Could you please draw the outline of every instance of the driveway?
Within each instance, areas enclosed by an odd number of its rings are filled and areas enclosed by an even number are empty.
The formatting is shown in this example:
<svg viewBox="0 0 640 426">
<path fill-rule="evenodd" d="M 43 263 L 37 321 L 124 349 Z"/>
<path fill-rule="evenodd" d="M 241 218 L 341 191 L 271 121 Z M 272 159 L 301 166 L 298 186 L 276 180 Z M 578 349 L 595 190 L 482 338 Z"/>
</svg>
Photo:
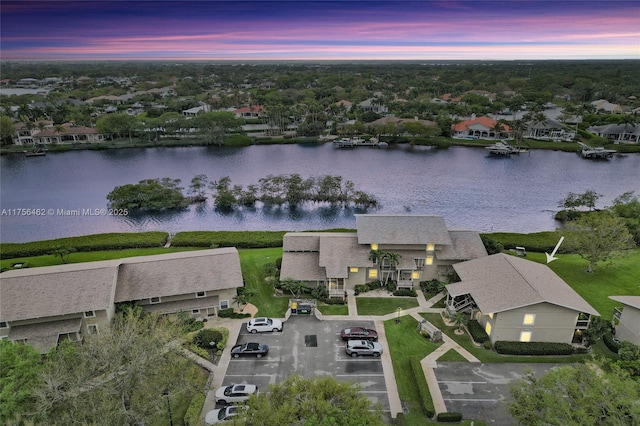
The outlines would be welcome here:
<svg viewBox="0 0 640 426">
<path fill-rule="evenodd" d="M 325 375 L 335 376 L 339 381 L 359 383 L 362 391 L 372 402 L 381 404 L 383 411 L 389 411 L 389 405 L 381 358 L 367 357 L 352 358 L 344 352 L 344 343 L 340 337 L 340 329 L 352 326 L 375 328 L 373 321 L 321 321 L 310 315 L 293 315 L 286 321 L 282 332 L 249 334 L 243 324 L 237 343 L 257 342 L 269 345 L 269 354 L 262 359 L 250 358 L 231 359 L 224 378 L 223 385 L 235 383 L 247 383 L 256 384 L 265 391 L 269 384 L 280 383 L 290 376 L 296 374 L 308 378 Z"/>
<path fill-rule="evenodd" d="M 527 371 L 531 370 L 539 377 L 558 364 L 518 363 L 487 363 L 437 362 L 437 368 L 434 370 L 447 410 L 451 412 L 461 412 L 464 418 L 480 419 L 485 421 L 489 424 L 504 425 L 514 425 L 518 423 L 507 413 L 504 403 L 509 395 L 509 384 L 523 378 Z"/>
</svg>

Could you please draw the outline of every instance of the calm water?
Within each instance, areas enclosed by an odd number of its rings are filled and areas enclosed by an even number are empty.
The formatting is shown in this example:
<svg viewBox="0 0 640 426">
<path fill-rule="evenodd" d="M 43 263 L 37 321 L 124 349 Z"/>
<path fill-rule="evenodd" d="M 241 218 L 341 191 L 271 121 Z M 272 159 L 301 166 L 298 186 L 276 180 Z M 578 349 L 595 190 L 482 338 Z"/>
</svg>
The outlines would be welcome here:
<svg viewBox="0 0 640 426">
<path fill-rule="evenodd" d="M 114 187 L 148 178 L 167 177 L 182 179 L 185 188 L 195 174 L 206 174 L 212 181 L 228 175 L 234 184 L 248 185 L 267 175 L 298 173 L 303 176 L 340 175 L 356 184 L 357 188 L 376 195 L 381 203 L 381 208 L 369 209 L 369 213 L 405 213 L 442 215 L 449 227 L 493 231 L 529 232 L 554 229 L 558 225 L 553 219 L 559 201 L 569 193 L 592 189 L 603 195 L 598 206 L 608 206 L 615 197 L 626 191 L 640 192 L 640 155 L 618 156 L 609 161 L 587 161 L 572 153 L 538 151 L 510 158 L 490 158 L 483 149 L 455 147 L 447 150 L 418 149 L 412 152 L 402 148 L 387 150 L 360 148 L 352 150 L 335 150 L 331 144 L 318 145 L 280 145 L 239 148 L 208 148 L 204 147 L 139 149 L 50 153 L 45 157 L 26 158 L 21 155 L 1 156 L 1 208 L 86 209 L 106 208 L 106 196 Z M 1 216 L 0 242 L 20 242 L 105 232 L 164 230 L 172 233 L 189 230 L 300 230 L 355 226 L 354 214 L 364 211 L 308 205 L 291 212 L 286 208 L 244 210 L 225 215 L 218 213 L 209 205 L 177 213 L 136 217 L 83 216 L 73 217 L 50 214 L 43 216 Z"/>
</svg>

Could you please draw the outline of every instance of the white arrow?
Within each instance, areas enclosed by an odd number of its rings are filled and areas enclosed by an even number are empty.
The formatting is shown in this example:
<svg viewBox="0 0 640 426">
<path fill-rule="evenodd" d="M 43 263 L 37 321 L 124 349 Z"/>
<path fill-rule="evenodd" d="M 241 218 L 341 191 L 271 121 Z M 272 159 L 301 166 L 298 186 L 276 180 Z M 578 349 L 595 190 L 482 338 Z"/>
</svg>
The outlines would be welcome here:
<svg viewBox="0 0 640 426">
<path fill-rule="evenodd" d="M 564 239 L 564 236 L 561 236 L 560 240 L 559 240 L 551 254 L 551 255 L 545 252 L 547 263 L 549 263 L 552 261 L 557 259 L 558 258 L 554 257 Z"/>
</svg>

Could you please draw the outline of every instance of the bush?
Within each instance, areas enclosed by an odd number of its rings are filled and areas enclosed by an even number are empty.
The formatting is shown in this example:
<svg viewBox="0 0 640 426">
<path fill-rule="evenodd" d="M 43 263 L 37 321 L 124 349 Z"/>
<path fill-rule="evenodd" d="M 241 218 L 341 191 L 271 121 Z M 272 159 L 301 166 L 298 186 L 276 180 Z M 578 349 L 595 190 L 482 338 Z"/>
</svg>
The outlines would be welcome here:
<svg viewBox="0 0 640 426">
<path fill-rule="evenodd" d="M 210 247 L 213 243 L 220 247 L 255 248 L 282 247 L 284 231 L 195 231 L 193 232 L 179 232 L 172 238 L 171 245 L 177 247 Z"/>
<path fill-rule="evenodd" d="M 445 289 L 445 283 L 435 279 L 427 281 L 421 281 L 420 286 L 423 293 L 434 294 L 434 295 L 439 293 Z"/>
<path fill-rule="evenodd" d="M 70 247 L 74 249 L 78 252 L 83 252 L 126 249 L 133 248 L 143 248 L 162 247 L 165 243 L 168 237 L 168 233 L 164 232 L 140 232 L 138 233 L 113 233 L 89 235 L 85 236 L 64 238 L 24 243 L 6 243 L 0 244 L 0 257 L 4 259 L 45 255 L 49 254 L 58 247 Z"/>
<path fill-rule="evenodd" d="M 483 342 L 483 347 L 486 349 L 490 350 L 492 347 L 490 340 L 487 340 Z"/>
<path fill-rule="evenodd" d="M 222 341 L 223 337 L 221 332 L 217 330 L 213 329 L 202 329 L 195 335 L 193 339 L 193 343 L 200 347 L 204 349 L 213 349 L 209 342 L 215 342 L 217 348 L 217 344 Z"/>
<path fill-rule="evenodd" d="M 319 285 L 311 289 L 311 296 L 314 298 L 319 300 L 323 300 L 327 299 L 328 293 L 327 288 L 321 285 Z"/>
<path fill-rule="evenodd" d="M 474 341 L 478 343 L 482 344 L 489 340 L 489 336 L 484 329 L 478 322 L 477 320 L 472 320 L 466 325 Z"/>
<path fill-rule="evenodd" d="M 361 284 L 359 285 L 355 285 L 355 294 L 357 295 L 361 293 L 367 292 L 371 289 L 365 284 Z"/>
<path fill-rule="evenodd" d="M 415 290 L 413 289 L 399 289 L 393 292 L 394 297 L 395 296 L 404 296 L 417 297 L 417 294 Z"/>
<path fill-rule="evenodd" d="M 192 343 L 188 345 L 188 349 L 192 352 L 200 357 L 205 359 L 209 359 L 209 352 L 206 350 Z"/>
<path fill-rule="evenodd" d="M 618 353 L 620 345 L 613 340 L 613 336 L 611 333 L 607 333 L 603 335 L 603 341 L 605 344 L 609 349 L 610 350 L 615 353 Z"/>
<path fill-rule="evenodd" d="M 459 422 L 461 421 L 463 417 L 462 413 L 456 412 L 444 412 L 442 413 L 438 413 L 437 417 L 437 421 L 440 422 Z"/>
<path fill-rule="evenodd" d="M 182 326 L 183 333 L 190 333 L 201 329 L 205 326 L 203 321 L 199 321 L 192 317 L 188 317 L 190 318 L 185 319 Z"/>
<path fill-rule="evenodd" d="M 425 414 L 428 418 L 432 418 L 435 414 L 435 411 L 432 400 L 420 361 L 419 357 L 411 357 L 410 360 L 411 369 L 414 377 L 414 382 L 416 385 L 420 399 L 420 402 Z"/>
<path fill-rule="evenodd" d="M 366 284 L 369 290 L 374 290 L 382 288 L 382 282 L 378 280 L 374 280 L 376 281 L 372 281 Z"/>
<path fill-rule="evenodd" d="M 486 250 L 489 255 L 490 255 L 502 252 L 504 248 L 503 244 L 500 243 L 486 235 L 482 235 L 481 239 Z"/>
<path fill-rule="evenodd" d="M 234 312 L 233 308 L 227 308 L 225 309 L 220 309 L 218 313 L 218 316 L 221 318 L 231 318 L 231 317 Z"/>
<path fill-rule="evenodd" d="M 185 426 L 195 426 L 200 424 L 199 421 L 200 415 L 205 402 L 205 394 L 198 392 L 193 396 L 183 419 Z"/>
<path fill-rule="evenodd" d="M 327 298 L 323 300 L 324 303 L 328 305 L 344 305 L 345 303 L 344 299 L 342 298 L 337 298 L 333 297 L 335 298 Z"/>
<path fill-rule="evenodd" d="M 397 287 L 397 285 L 395 281 L 389 281 L 386 286 L 386 289 L 391 292 L 392 292 L 396 291 Z"/>
<path fill-rule="evenodd" d="M 516 355 L 569 355 L 574 353 L 572 345 L 565 343 L 541 342 L 525 342 L 503 341 L 497 341 L 494 346 L 497 352 L 501 354 Z"/>
</svg>

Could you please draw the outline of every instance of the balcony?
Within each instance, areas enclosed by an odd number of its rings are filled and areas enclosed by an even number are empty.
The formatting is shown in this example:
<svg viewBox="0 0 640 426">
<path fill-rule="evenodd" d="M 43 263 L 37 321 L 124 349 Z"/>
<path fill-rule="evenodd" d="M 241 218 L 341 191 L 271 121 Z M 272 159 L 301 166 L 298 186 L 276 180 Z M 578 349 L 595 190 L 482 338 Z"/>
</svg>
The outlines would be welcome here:
<svg viewBox="0 0 640 426">
<path fill-rule="evenodd" d="M 415 281 L 411 280 L 402 279 L 397 281 L 397 287 L 400 288 L 407 288 L 412 289 L 414 286 L 414 282 Z"/>
<path fill-rule="evenodd" d="M 589 327 L 590 319 L 590 314 L 580 313 L 577 320 L 575 328 L 580 330 L 584 330 L 588 328 Z"/>
</svg>

